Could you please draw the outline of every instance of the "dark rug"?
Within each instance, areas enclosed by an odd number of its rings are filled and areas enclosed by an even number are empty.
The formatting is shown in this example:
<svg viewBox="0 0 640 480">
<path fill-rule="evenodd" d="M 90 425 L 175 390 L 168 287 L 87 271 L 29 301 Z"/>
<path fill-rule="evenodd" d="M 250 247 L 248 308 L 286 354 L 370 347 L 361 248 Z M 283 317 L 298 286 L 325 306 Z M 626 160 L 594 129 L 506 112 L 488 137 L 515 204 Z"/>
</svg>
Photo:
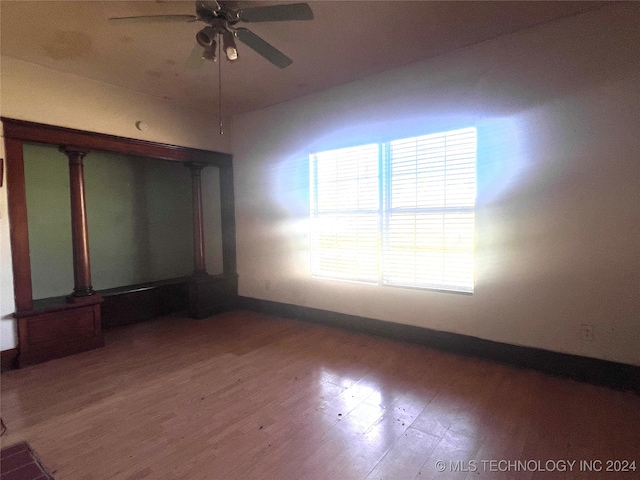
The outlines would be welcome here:
<svg viewBox="0 0 640 480">
<path fill-rule="evenodd" d="M 0 480 L 54 480 L 42 465 L 27 442 L 22 442 L 3 448 L 0 452 Z"/>
</svg>

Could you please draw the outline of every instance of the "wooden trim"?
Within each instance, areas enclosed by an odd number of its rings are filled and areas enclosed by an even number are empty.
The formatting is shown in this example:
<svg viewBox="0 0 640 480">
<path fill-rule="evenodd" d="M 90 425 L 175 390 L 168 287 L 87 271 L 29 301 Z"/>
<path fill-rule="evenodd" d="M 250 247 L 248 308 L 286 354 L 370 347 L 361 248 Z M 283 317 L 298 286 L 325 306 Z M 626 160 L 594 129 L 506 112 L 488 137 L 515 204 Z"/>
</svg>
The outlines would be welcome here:
<svg viewBox="0 0 640 480">
<path fill-rule="evenodd" d="M 10 227 L 10 237 L 12 252 L 12 259 L 16 307 L 18 311 L 32 309 L 32 290 L 27 210 L 25 178 L 22 141 L 5 137 L 5 150 L 7 165 L 7 177 L 8 207 Z"/>
<path fill-rule="evenodd" d="M 19 352 L 18 348 L 13 348 L 11 349 L 1 351 L 0 366 L 1 371 L 11 370 L 18 368 L 18 358 Z"/>
<path fill-rule="evenodd" d="M 223 153 L 164 144 L 73 129 L 1 117 L 4 127 L 4 137 L 25 142 L 32 142 L 59 145 L 70 145 L 76 148 L 107 151 L 127 155 L 131 155 L 186 162 L 206 163 L 215 166 L 222 167 L 231 165 L 231 155 Z"/>
<path fill-rule="evenodd" d="M 18 319 L 36 316 L 44 314 L 80 308 L 95 304 L 100 304 L 103 300 L 99 294 L 95 294 L 85 299 L 81 302 L 73 303 L 68 302 L 66 296 L 41 299 L 34 301 L 34 309 L 28 311 L 16 312 L 13 316 Z"/>
<path fill-rule="evenodd" d="M 219 174 L 220 182 L 221 212 L 222 245 L 223 251 L 223 272 L 225 276 L 237 278 L 236 243 L 235 202 L 233 169 L 231 164 L 220 168 Z"/>
<path fill-rule="evenodd" d="M 534 369 L 546 373 L 572 378 L 576 380 L 609 387 L 620 390 L 630 390 L 640 395 L 640 366 L 625 364 L 575 355 L 561 353 L 535 348 L 512 345 L 464 335 L 434 330 L 312 308 L 240 296 L 238 302 L 240 308 L 285 317 L 297 319 L 350 330 L 424 345 L 429 347 L 465 355 L 484 358 L 521 367 Z"/>
<path fill-rule="evenodd" d="M 114 296 L 139 292 L 168 285 L 172 285 L 187 284 L 190 280 L 192 276 L 187 276 L 183 277 L 179 277 L 168 279 L 142 283 L 100 290 L 96 291 L 104 298 Z"/>
</svg>

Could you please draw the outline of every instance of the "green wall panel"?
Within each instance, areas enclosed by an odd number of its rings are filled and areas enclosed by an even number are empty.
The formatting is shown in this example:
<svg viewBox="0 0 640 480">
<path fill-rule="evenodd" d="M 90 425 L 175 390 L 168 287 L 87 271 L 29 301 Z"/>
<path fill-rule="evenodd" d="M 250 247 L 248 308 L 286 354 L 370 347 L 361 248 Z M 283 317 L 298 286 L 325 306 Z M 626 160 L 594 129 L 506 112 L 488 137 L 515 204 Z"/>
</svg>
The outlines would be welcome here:
<svg viewBox="0 0 640 480">
<path fill-rule="evenodd" d="M 68 294 L 72 292 L 74 284 L 72 254 L 68 164 L 67 157 L 55 148 L 36 145 L 24 144 L 25 183 L 26 187 L 30 254 L 32 280 L 33 298 L 37 299 Z"/>
</svg>

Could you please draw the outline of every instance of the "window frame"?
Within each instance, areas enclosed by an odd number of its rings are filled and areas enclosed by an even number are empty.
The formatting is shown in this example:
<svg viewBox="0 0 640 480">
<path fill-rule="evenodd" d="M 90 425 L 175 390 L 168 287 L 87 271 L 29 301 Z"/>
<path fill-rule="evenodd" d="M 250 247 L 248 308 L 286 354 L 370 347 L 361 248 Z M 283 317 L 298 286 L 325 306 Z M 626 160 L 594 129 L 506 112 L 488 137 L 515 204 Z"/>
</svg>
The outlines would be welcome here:
<svg viewBox="0 0 640 480">
<path fill-rule="evenodd" d="M 377 225 L 377 235 L 378 239 L 376 260 L 378 273 L 377 280 L 365 281 L 355 278 L 343 278 L 337 275 L 318 274 L 317 265 L 318 250 L 315 226 L 318 219 L 318 156 L 332 153 L 369 146 L 373 143 L 317 152 L 309 155 L 310 177 L 310 246 L 311 274 L 313 278 L 361 283 L 372 285 L 471 295 L 476 289 L 475 266 L 475 237 L 478 151 L 478 132 L 474 125 L 426 134 L 374 143 L 378 146 L 378 163 L 377 188 L 378 192 Z M 438 238 L 442 238 L 442 248 L 433 252 L 440 252 L 442 264 L 442 281 L 428 284 L 417 282 L 415 269 L 413 274 L 414 282 L 405 283 L 389 280 L 392 264 L 389 255 L 390 217 L 400 212 L 418 215 L 422 213 L 442 214 L 442 232 Z M 395 182 L 402 177 L 393 173 L 392 143 L 419 141 L 432 136 L 436 138 L 440 136 L 444 137 L 442 172 L 435 172 L 443 176 L 444 192 L 442 196 L 442 206 L 427 206 L 393 207 L 392 202 L 392 190 Z M 447 136 L 466 135 L 472 138 L 465 146 L 472 150 L 472 162 L 463 161 L 462 166 L 472 172 L 466 179 L 467 185 L 472 178 L 473 191 L 472 201 L 459 205 L 446 205 L 447 198 Z M 454 215 L 453 222 L 457 221 L 455 214 L 460 214 L 459 239 L 465 238 L 466 243 L 461 243 L 460 255 L 465 255 L 465 250 L 469 253 L 470 246 L 471 263 L 462 262 L 462 281 L 458 284 L 445 282 L 446 277 L 447 249 L 445 245 L 447 238 L 447 216 Z M 423 172 L 418 164 L 421 159 L 416 152 L 416 169 L 411 171 L 416 177 L 415 190 L 419 188 L 418 175 Z M 453 277 L 459 272 L 454 268 L 448 276 Z M 411 234 L 416 242 L 417 235 L 415 230 Z M 415 245 L 411 251 L 415 255 L 417 251 Z M 463 217 L 471 213 L 471 219 Z M 451 265 L 455 266 L 456 260 Z M 426 168 L 423 163 L 422 169 Z"/>
</svg>

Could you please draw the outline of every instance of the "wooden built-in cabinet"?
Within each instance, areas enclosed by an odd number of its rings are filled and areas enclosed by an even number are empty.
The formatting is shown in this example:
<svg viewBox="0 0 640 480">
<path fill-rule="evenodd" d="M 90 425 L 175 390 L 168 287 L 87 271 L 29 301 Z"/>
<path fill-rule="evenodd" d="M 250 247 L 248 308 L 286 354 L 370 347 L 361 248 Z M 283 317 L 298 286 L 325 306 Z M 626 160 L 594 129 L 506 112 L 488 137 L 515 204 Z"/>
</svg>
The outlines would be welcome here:
<svg viewBox="0 0 640 480">
<path fill-rule="evenodd" d="M 191 318 L 203 318 L 235 307 L 237 296 L 235 225 L 232 158 L 229 154 L 162 144 L 11 119 L 2 118 L 5 141 L 10 232 L 18 333 L 18 365 L 23 366 L 103 346 L 103 316 L 107 326 L 129 323 L 185 308 Z M 83 172 L 83 159 L 94 150 L 181 162 L 192 171 L 193 210 L 194 272 L 192 276 L 140 285 L 127 286 L 96 292 L 92 286 Z M 25 141 L 58 146 L 69 158 L 69 167 L 74 276 L 74 283 L 68 296 L 33 301 L 32 288 L 23 147 Z M 222 275 L 208 275 L 204 259 L 204 236 L 200 171 L 208 166 L 219 167 L 220 180 L 223 271 Z"/>
</svg>

